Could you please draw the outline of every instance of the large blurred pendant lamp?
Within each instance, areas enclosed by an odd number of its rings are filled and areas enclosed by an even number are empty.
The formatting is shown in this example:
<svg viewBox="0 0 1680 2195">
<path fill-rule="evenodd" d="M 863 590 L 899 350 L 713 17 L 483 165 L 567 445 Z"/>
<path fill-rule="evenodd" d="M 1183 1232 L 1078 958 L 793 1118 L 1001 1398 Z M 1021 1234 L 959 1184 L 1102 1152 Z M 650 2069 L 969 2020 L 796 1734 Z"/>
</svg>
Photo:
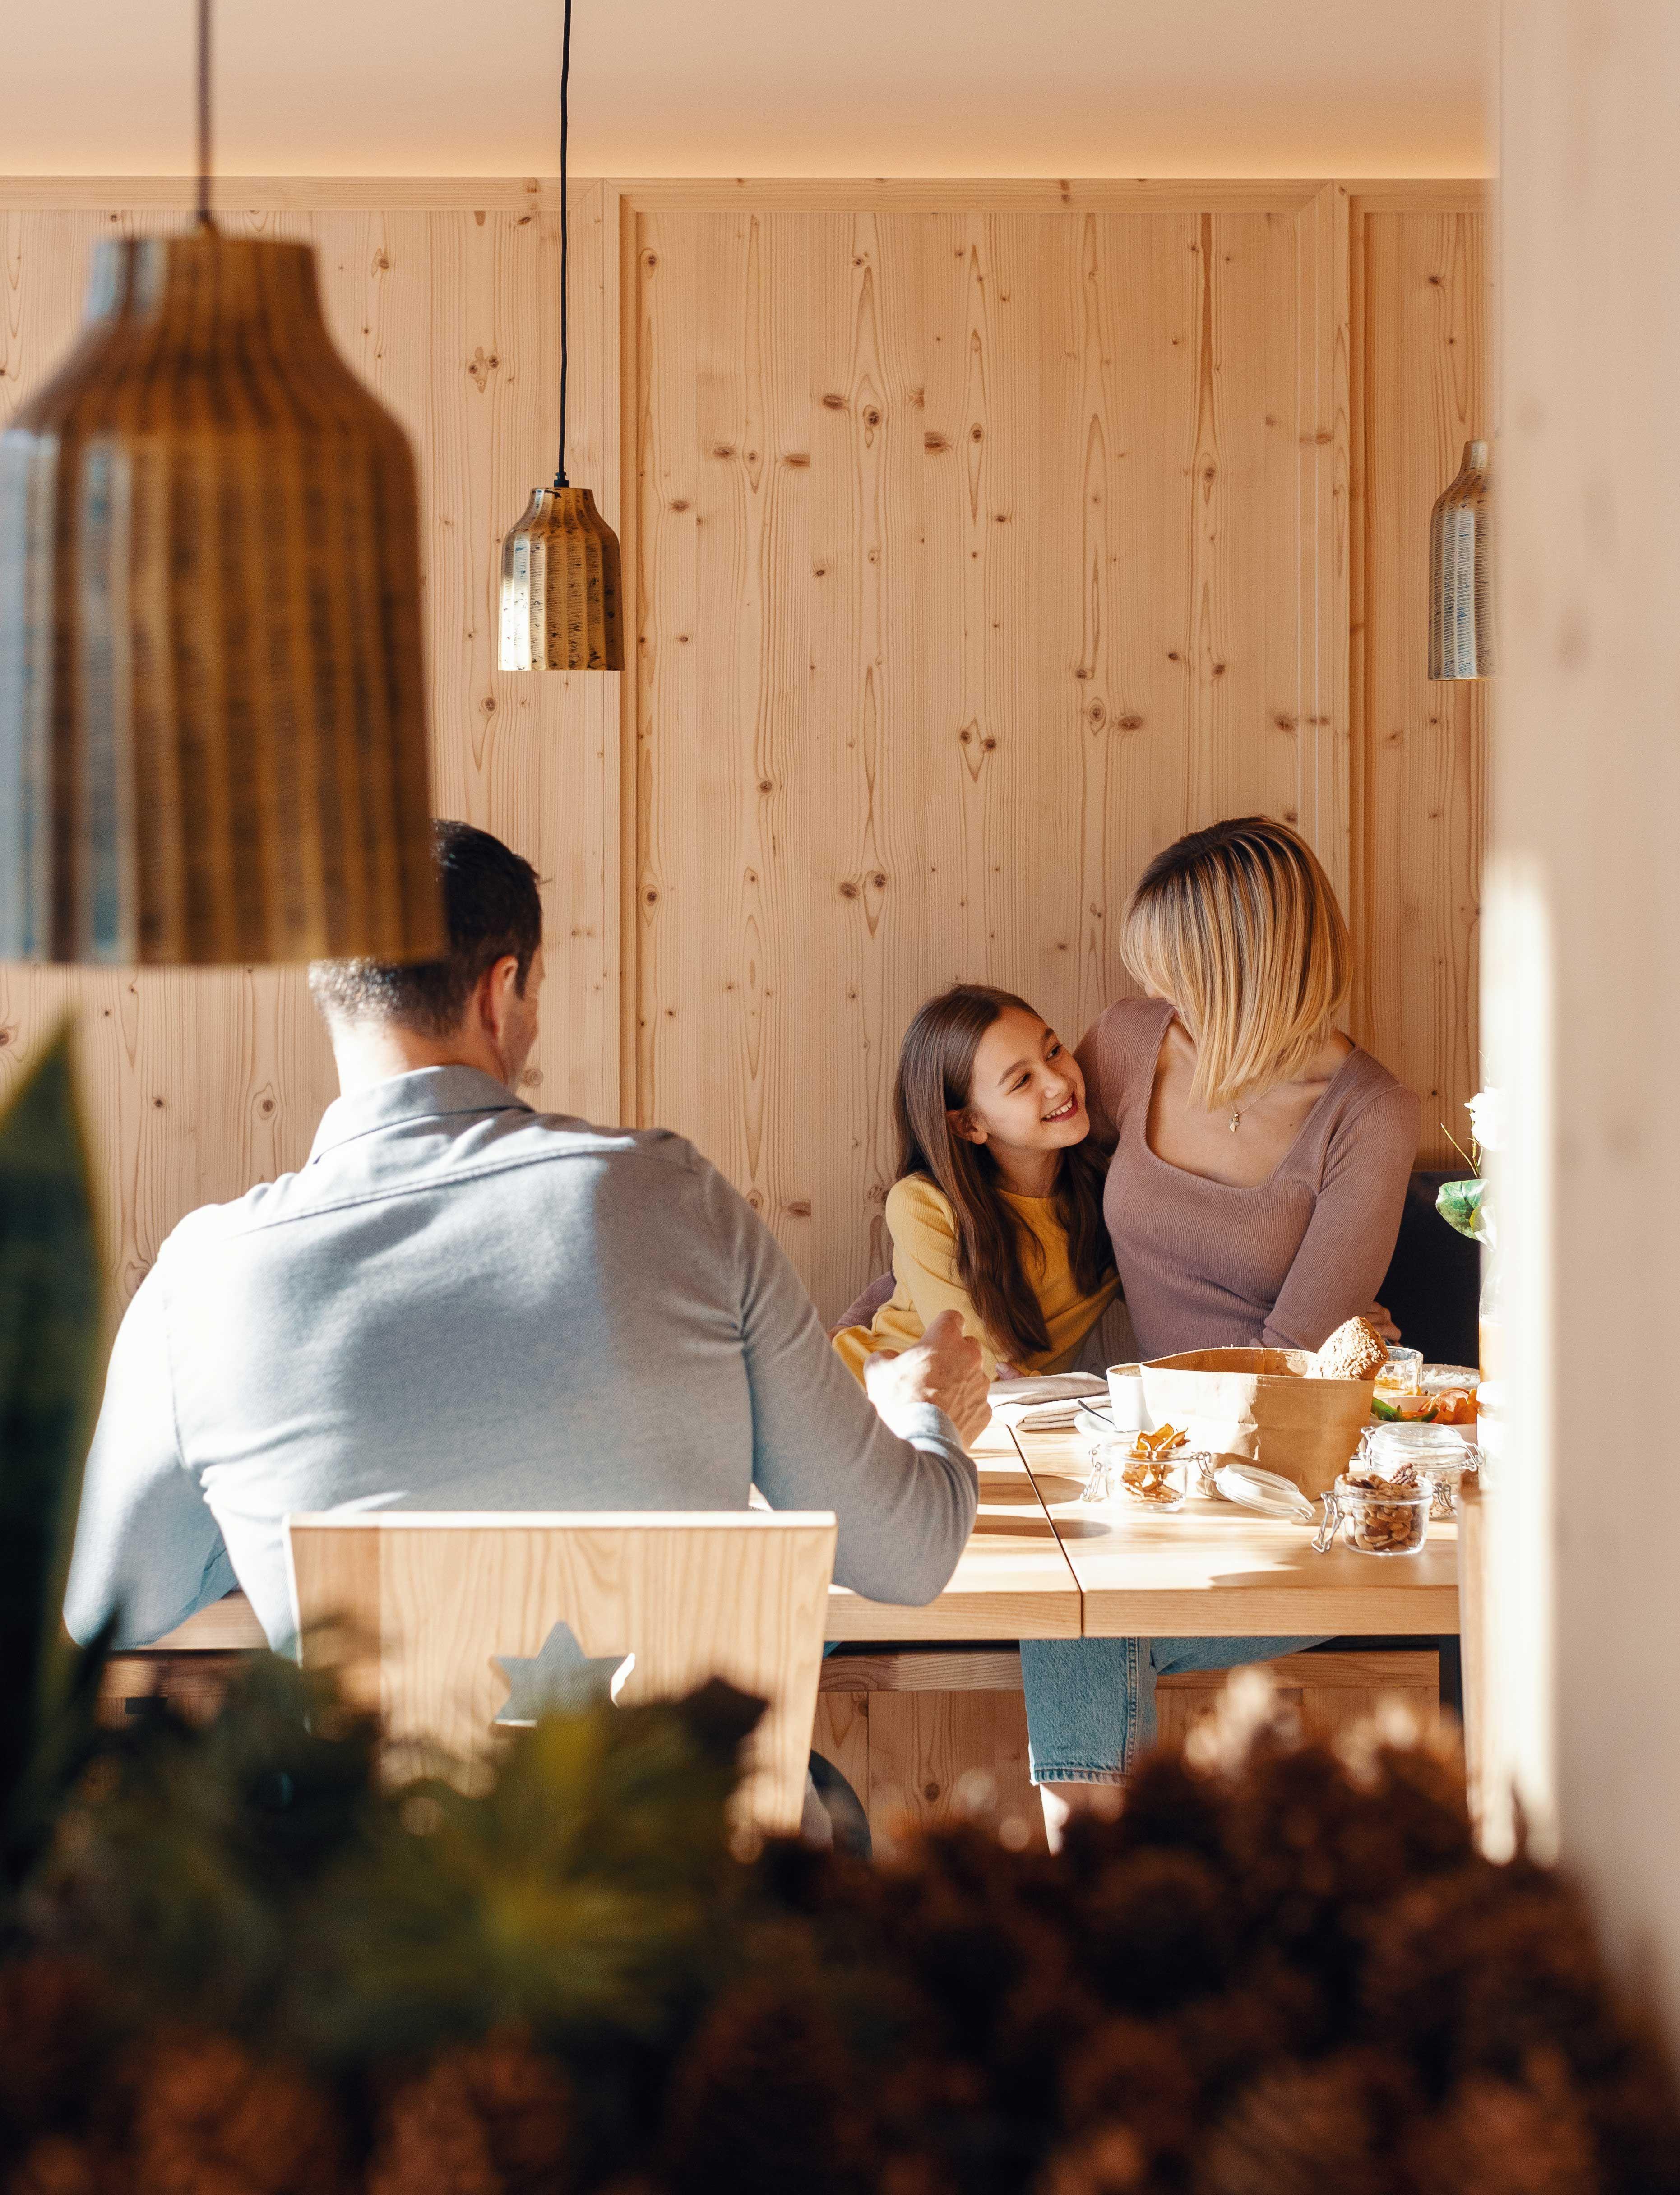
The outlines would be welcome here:
<svg viewBox="0 0 1680 2195">
<path fill-rule="evenodd" d="M 406 435 L 335 352 L 322 320 L 312 249 L 222 235 L 209 213 L 210 0 L 199 0 L 199 205 L 193 230 L 168 238 L 105 242 L 96 251 L 84 333 L 67 360 L 0 438 L 0 956 L 38 960 L 203 964 L 295 960 L 317 956 L 430 957 L 442 949 L 441 911 L 432 866 L 415 469 Z"/>
<path fill-rule="evenodd" d="M 504 542 L 501 567 L 499 663 L 503 670 L 617 671 L 623 664 L 619 541 L 596 507 L 592 491 L 570 486 L 566 471 L 569 312 L 569 91 L 572 0 L 564 0 L 561 83 L 561 299 L 560 419 L 557 472 L 552 487 L 534 488 L 528 505 Z"/>
<path fill-rule="evenodd" d="M 1434 505 L 1430 526 L 1429 677 L 1432 680 L 1476 680 L 1492 676 L 1494 670 L 1492 545 L 1489 441 L 1475 439 L 1466 443 L 1460 470 Z"/>
</svg>

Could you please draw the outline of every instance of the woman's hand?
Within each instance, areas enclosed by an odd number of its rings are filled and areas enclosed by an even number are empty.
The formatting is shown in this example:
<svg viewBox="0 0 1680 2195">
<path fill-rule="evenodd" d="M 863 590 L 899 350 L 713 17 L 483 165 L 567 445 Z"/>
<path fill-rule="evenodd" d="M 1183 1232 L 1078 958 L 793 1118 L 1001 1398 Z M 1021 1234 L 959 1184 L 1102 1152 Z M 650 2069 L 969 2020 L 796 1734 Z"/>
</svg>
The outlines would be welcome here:
<svg viewBox="0 0 1680 2195">
<path fill-rule="evenodd" d="M 1382 1339 L 1391 1345 L 1400 1343 L 1400 1331 L 1385 1308 L 1379 1304 L 1373 1304 L 1366 1316 L 1369 1322 Z"/>
</svg>

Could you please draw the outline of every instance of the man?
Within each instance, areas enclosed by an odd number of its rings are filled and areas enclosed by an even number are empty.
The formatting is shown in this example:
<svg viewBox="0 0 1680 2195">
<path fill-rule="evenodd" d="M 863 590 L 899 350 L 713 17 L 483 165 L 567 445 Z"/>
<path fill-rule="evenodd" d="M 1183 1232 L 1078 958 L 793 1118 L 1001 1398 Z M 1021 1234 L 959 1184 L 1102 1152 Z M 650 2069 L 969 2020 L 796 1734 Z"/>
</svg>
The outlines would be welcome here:
<svg viewBox="0 0 1680 2195">
<path fill-rule="evenodd" d="M 790 1262 L 742 1199 L 687 1143 L 663 1131 L 608 1130 L 533 1111 L 513 1094 L 535 1038 L 542 967 L 540 896 L 532 867 L 486 832 L 451 821 L 434 827 L 450 945 L 447 960 L 407 967 L 356 961 L 315 964 L 309 978 L 332 1041 L 340 1083 L 303 1171 L 189 1215 L 168 1239 L 122 1322 L 88 1466 L 65 1616 L 84 1640 L 114 1610 L 118 1645 L 149 1642 L 239 1583 L 277 1650 L 296 1643 L 282 1530 L 286 1514 L 331 1509 L 540 1510 L 740 1508 L 755 1482 L 772 1507 L 834 1510 L 840 1521 L 835 1577 L 875 1599 L 924 1603 L 946 1581 L 972 1527 L 979 1487 L 962 1444 L 987 1419 L 979 1349 L 946 1321 L 917 1349 L 881 1364 L 866 1397 L 832 1351 Z"/>
</svg>

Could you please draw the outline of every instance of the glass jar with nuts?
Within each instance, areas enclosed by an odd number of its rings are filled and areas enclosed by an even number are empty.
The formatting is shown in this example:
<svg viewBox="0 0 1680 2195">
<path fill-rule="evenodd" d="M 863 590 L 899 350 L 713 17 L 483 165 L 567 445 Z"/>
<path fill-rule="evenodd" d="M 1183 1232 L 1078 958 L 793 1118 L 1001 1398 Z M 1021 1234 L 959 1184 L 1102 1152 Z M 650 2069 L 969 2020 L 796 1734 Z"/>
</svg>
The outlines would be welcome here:
<svg viewBox="0 0 1680 2195">
<path fill-rule="evenodd" d="M 1318 1552 L 1328 1553 L 1340 1535 L 1356 1551 L 1378 1556 L 1414 1555 L 1426 1544 L 1434 1485 L 1407 1466 L 1385 1478 L 1342 1477 L 1322 1499 L 1325 1514 L 1313 1542 Z"/>
</svg>

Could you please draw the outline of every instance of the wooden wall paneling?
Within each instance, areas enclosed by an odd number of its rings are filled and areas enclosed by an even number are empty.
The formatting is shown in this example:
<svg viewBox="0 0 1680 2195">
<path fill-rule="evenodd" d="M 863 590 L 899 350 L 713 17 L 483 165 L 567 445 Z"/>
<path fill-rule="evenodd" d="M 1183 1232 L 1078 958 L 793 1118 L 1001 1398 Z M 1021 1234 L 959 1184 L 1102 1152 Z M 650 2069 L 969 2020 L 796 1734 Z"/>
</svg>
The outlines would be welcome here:
<svg viewBox="0 0 1680 2195">
<path fill-rule="evenodd" d="M 1025 1701 L 1020 1691 L 884 1692 L 869 1696 L 869 1783 L 865 1802 L 877 1851 L 890 1853 L 894 1843 L 909 1835 L 972 1818 L 984 1822 L 1016 1850 L 1044 1843 L 1042 1804 L 1031 1780 Z"/>
<path fill-rule="evenodd" d="M 1484 215 L 1463 204 L 1413 208 L 1386 193 L 1380 202 L 1352 199 L 1352 274 L 1359 403 L 1354 446 L 1355 589 L 1352 618 L 1359 868 L 1352 911 L 1356 933 L 1355 1034 L 1423 1098 L 1421 1165 L 1456 1165 L 1446 1132 L 1467 1144 L 1465 1102 L 1480 1085 L 1478 982 L 1480 870 L 1487 825 L 1486 690 L 1481 684 L 1430 682 L 1427 677 L 1428 520 L 1434 500 L 1458 470 L 1464 441 L 1490 433 L 1489 289 Z"/>
<path fill-rule="evenodd" d="M 1270 1665 L 1281 1704 L 1296 1709 L 1308 1738 L 1328 1743 L 1398 1701 L 1410 1709 L 1423 1729 L 1433 1733 L 1440 1724 L 1439 1655 L 1434 1648 L 1301 1655 L 1280 1657 Z M 1177 1673 L 1159 1678 L 1157 1689 L 1157 1737 L 1163 1746 L 1181 1745 L 1195 1725 L 1215 1709 L 1232 1673 L 1209 1670 Z"/>
<path fill-rule="evenodd" d="M 1352 737 L 1350 677 L 1352 362 L 1348 194 L 1345 184 L 1326 183 L 1297 219 L 1299 403 L 1296 420 L 1301 502 L 1298 546 L 1301 600 L 1313 608 L 1302 619 L 1302 827 L 1324 863 L 1346 909 L 1350 902 L 1353 864 Z"/>
<path fill-rule="evenodd" d="M 846 1779 L 867 1812 L 869 1787 L 869 1696 L 864 1693 L 818 1692 L 811 1749 L 830 1762 Z"/>
<path fill-rule="evenodd" d="M 657 210 L 638 221 L 637 405 L 639 482 L 637 1114 L 690 1134 L 764 1212 L 828 1311 L 886 1261 L 880 1206 L 894 1170 L 888 1100 L 899 1036 L 921 998 L 961 975 L 1022 990 L 1072 1038 L 1126 985 L 1114 938 L 1123 896 L 1152 851 L 1190 825 L 1256 807 L 1300 819 L 1345 875 L 1345 709 L 1336 695 L 1341 645 L 1319 630 L 1342 599 L 1333 514 L 1346 463 L 1333 195 L 1272 205 L 1117 212 Z"/>
<path fill-rule="evenodd" d="M 318 246 L 324 308 L 336 341 L 409 429 L 419 462 L 436 804 L 496 832 L 534 861 L 545 879 L 549 986 L 531 1090 L 539 1103 L 608 1120 L 618 1118 L 618 678 L 501 674 L 495 665 L 500 534 L 554 464 L 559 328 L 557 226 L 544 191 L 497 185 L 476 207 L 464 189 L 447 209 L 428 208 L 419 186 L 393 192 L 390 210 L 370 187 L 251 191 L 249 209 L 223 215 L 230 230 L 302 238 Z M 74 1012 L 103 1213 L 112 1308 L 120 1310 L 182 1213 L 300 1164 L 337 1082 L 300 969 L 126 971 L 0 967 L 0 1094 L 63 1012 Z M 166 193 L 109 185 L 0 193 L 0 417 L 9 417 L 64 354 L 79 322 L 90 245 L 102 234 L 163 232 L 177 223 Z M 598 187 L 577 193 L 573 215 L 574 450 L 610 521 L 618 507 L 616 201 Z"/>
</svg>

